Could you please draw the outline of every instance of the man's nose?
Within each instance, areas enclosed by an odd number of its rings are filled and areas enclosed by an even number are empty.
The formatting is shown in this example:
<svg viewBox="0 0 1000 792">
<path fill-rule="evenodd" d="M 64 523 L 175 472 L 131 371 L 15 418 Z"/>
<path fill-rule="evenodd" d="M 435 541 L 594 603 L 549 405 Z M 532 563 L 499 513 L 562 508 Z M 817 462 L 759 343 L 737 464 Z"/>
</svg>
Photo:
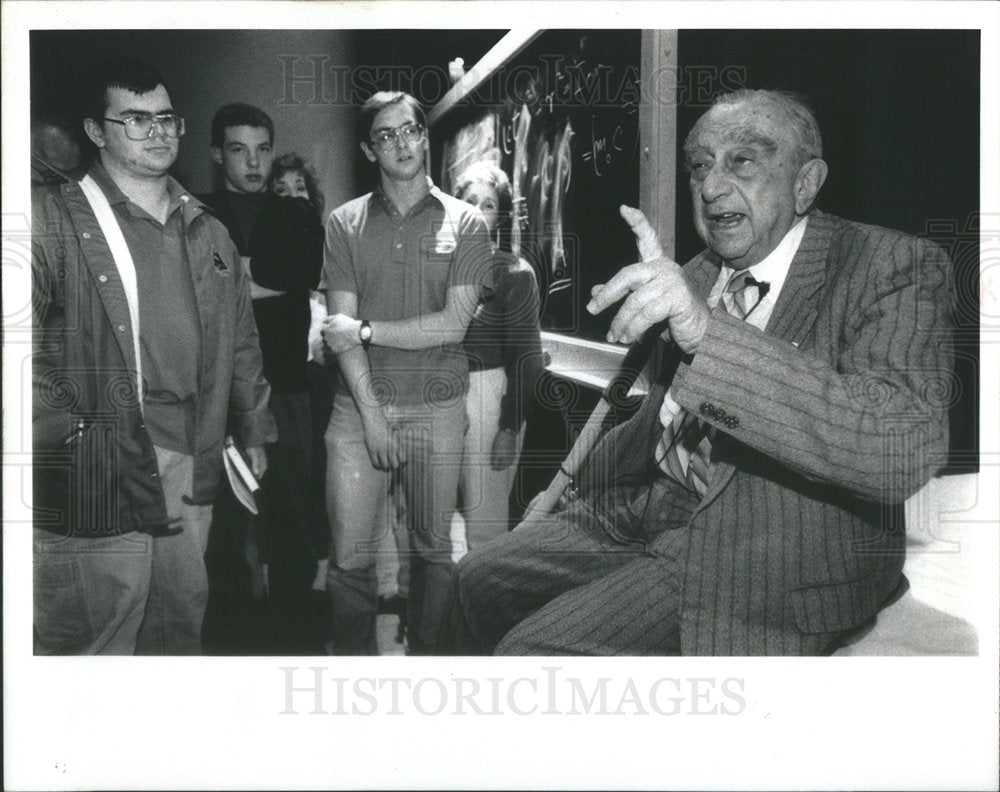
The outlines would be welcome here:
<svg viewBox="0 0 1000 792">
<path fill-rule="evenodd" d="M 700 189 L 703 200 L 710 203 L 729 192 L 729 182 L 722 170 L 717 164 L 709 169 L 708 173 L 702 181 Z"/>
<path fill-rule="evenodd" d="M 259 163 L 259 153 L 254 150 L 249 150 L 247 154 L 247 164 L 251 167 L 256 167 Z"/>
</svg>

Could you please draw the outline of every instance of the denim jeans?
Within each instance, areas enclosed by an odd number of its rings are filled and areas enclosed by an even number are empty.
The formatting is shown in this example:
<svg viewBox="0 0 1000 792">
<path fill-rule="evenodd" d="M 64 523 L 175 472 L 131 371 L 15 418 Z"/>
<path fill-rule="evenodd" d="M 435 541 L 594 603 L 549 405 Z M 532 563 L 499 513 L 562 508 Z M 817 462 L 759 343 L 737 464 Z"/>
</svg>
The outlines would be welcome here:
<svg viewBox="0 0 1000 792">
<path fill-rule="evenodd" d="M 36 654 L 133 654 L 184 655 L 201 653 L 200 631 L 207 597 L 207 580 L 203 558 L 211 517 L 211 506 L 197 506 L 185 502 L 192 492 L 193 456 L 156 447 L 156 454 L 170 522 L 167 533 L 131 533 L 119 536 L 95 538 L 61 536 L 35 528 L 34 533 L 34 649 Z"/>
<path fill-rule="evenodd" d="M 337 394 L 327 434 L 327 506 L 331 523 L 332 547 L 326 587 L 333 611 L 333 651 L 337 654 L 377 653 L 374 630 L 377 607 L 377 580 L 375 562 L 380 538 L 393 530 L 384 505 L 394 476 L 405 498 L 409 547 L 401 549 L 401 561 L 408 560 L 411 569 L 407 619 L 410 651 L 436 651 L 441 635 L 442 625 L 450 607 L 453 567 L 451 556 L 450 523 L 455 507 L 467 419 L 464 401 L 440 407 L 388 411 L 389 422 L 402 432 L 407 462 L 394 472 L 375 470 L 367 453 L 361 417 L 351 397 Z"/>
</svg>

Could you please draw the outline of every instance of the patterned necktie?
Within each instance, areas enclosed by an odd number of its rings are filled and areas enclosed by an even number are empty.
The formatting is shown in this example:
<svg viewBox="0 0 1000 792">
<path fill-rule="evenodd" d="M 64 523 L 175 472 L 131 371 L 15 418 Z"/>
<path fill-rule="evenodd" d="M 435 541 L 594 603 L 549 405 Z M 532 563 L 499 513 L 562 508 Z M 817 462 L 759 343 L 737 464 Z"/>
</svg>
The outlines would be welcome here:
<svg viewBox="0 0 1000 792">
<path fill-rule="evenodd" d="M 753 312 L 768 293 L 771 284 L 756 281 L 747 269 L 735 273 L 730 279 L 726 286 L 723 299 L 729 313 L 744 320 Z"/>
<path fill-rule="evenodd" d="M 661 469 L 672 478 L 689 486 L 701 497 L 706 493 L 710 477 L 712 440 L 715 429 L 682 408 L 665 427 L 657 451 Z M 723 293 L 723 303 L 729 313 L 744 320 L 755 310 L 769 291 L 770 284 L 755 280 L 747 270 L 736 272 L 729 280 Z"/>
</svg>

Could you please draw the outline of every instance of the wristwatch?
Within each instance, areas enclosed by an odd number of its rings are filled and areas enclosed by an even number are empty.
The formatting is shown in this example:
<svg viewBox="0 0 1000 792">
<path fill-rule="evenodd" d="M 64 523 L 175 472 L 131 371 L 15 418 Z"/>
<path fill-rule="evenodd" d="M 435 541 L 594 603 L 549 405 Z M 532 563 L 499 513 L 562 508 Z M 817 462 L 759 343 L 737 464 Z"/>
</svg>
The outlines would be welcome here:
<svg viewBox="0 0 1000 792">
<path fill-rule="evenodd" d="M 362 320 L 359 330 L 359 337 L 362 347 L 366 350 L 369 348 L 372 335 L 372 330 L 370 321 L 366 320 Z"/>
</svg>

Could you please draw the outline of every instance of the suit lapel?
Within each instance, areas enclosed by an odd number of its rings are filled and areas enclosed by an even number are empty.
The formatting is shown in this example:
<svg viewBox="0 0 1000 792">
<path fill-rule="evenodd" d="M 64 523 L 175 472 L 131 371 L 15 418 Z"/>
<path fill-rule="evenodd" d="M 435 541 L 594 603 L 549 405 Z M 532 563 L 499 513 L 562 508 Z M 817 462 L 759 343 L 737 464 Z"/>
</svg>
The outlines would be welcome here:
<svg viewBox="0 0 1000 792">
<path fill-rule="evenodd" d="M 765 331 L 769 335 L 800 345 L 807 336 L 817 317 L 818 307 L 826 277 L 826 264 L 832 237 L 833 221 L 817 210 L 809 219 L 806 231 L 790 266 L 789 271 Z M 711 480 L 705 495 L 695 511 L 695 516 L 709 505 L 727 485 L 735 472 L 736 466 L 730 462 L 720 461 L 714 465 Z M 719 443 L 731 442 L 727 436 L 723 435 L 718 438 Z"/>
<path fill-rule="evenodd" d="M 718 277 L 721 267 L 721 263 L 714 255 L 705 251 L 690 261 L 684 268 L 685 277 L 696 294 L 704 300 L 707 300 L 713 286 Z"/>
<path fill-rule="evenodd" d="M 833 221 L 818 210 L 810 217 L 806 231 L 790 266 L 788 274 L 766 329 L 766 334 L 800 345 L 808 334 L 817 316 L 819 303 L 826 277 L 826 266 L 833 228 Z"/>
</svg>

